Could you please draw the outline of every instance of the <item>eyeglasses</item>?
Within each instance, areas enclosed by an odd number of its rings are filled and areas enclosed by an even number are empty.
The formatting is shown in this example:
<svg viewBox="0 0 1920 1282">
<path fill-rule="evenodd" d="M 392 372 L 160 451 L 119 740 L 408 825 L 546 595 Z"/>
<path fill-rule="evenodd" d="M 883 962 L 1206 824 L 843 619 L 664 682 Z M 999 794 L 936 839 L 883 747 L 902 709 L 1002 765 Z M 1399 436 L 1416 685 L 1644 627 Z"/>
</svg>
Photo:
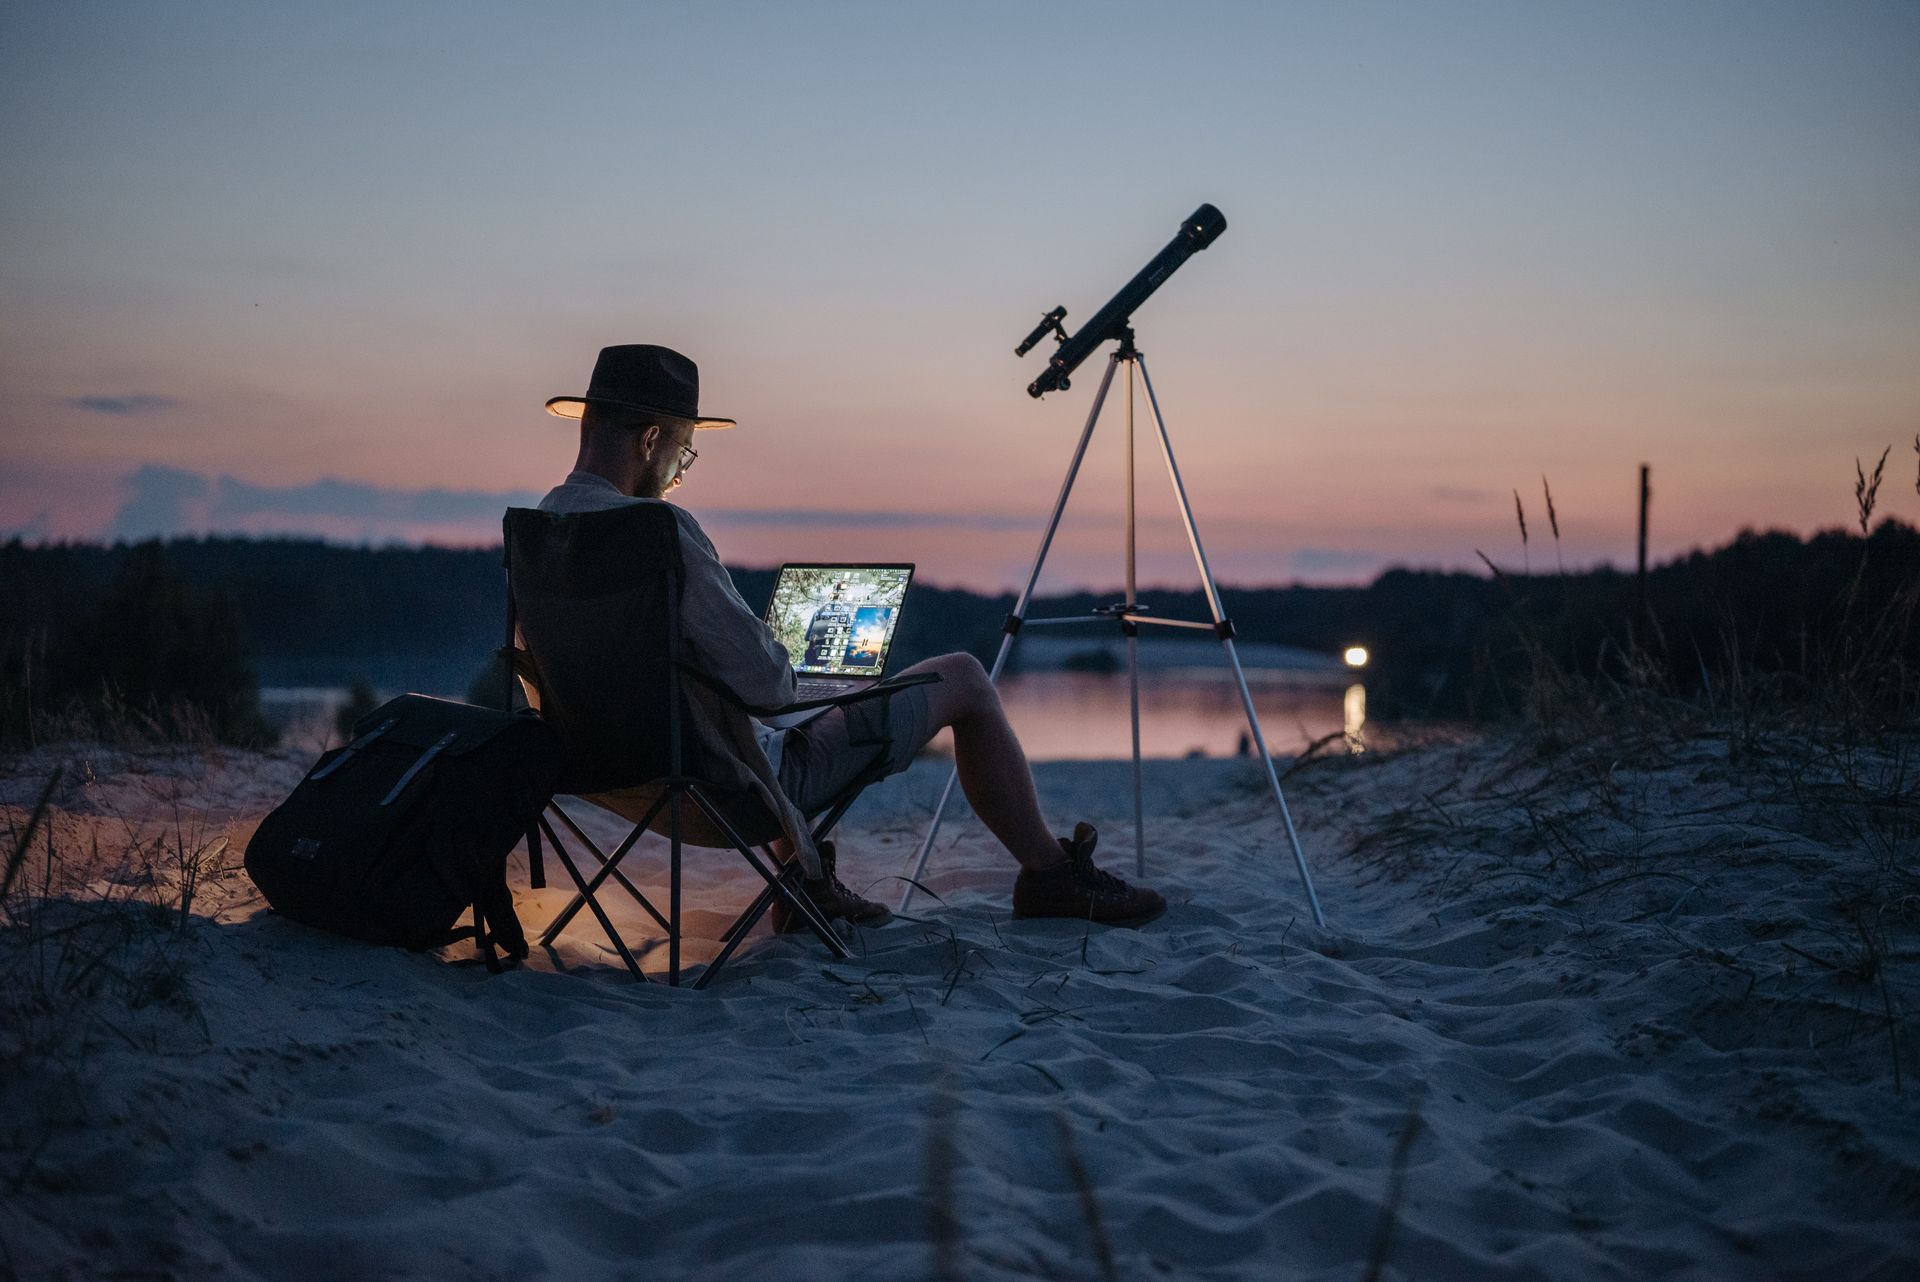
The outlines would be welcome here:
<svg viewBox="0 0 1920 1282">
<path fill-rule="evenodd" d="M 686 445 L 680 445 L 679 448 L 681 456 L 676 475 L 685 475 L 699 456 L 697 451 Z"/>
</svg>

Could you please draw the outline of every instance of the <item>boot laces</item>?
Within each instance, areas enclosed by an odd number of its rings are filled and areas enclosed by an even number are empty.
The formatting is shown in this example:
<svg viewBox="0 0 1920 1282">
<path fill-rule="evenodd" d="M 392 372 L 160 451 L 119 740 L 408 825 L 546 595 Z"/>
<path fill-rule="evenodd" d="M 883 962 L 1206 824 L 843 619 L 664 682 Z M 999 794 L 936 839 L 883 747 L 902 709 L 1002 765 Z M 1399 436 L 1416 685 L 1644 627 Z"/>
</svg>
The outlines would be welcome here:
<svg viewBox="0 0 1920 1282">
<path fill-rule="evenodd" d="M 842 900 L 850 900 L 855 898 L 852 891 L 837 877 L 837 852 L 830 843 L 823 843 L 819 850 L 822 874 L 818 884 Z"/>
<path fill-rule="evenodd" d="M 1128 893 L 1129 887 L 1122 879 L 1100 868 L 1093 863 L 1090 851 L 1072 850 L 1070 854 L 1070 861 L 1076 879 L 1095 894 L 1110 897 L 1120 897 Z"/>
</svg>

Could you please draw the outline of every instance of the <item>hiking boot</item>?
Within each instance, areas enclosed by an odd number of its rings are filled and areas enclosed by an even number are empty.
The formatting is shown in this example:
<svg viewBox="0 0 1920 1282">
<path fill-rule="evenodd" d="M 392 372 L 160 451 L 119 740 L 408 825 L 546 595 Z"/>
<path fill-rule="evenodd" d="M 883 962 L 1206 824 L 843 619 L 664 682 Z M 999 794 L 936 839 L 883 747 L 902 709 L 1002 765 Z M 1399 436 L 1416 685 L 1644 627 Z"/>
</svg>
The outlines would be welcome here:
<svg viewBox="0 0 1920 1282">
<path fill-rule="evenodd" d="M 1159 917 L 1167 907 L 1162 896 L 1150 888 L 1129 886 L 1124 880 L 1095 866 L 1091 860 L 1098 836 L 1092 824 L 1077 823 L 1072 839 L 1059 839 L 1068 859 L 1053 867 L 1038 871 L 1022 870 L 1016 879 L 1013 895 L 1013 915 L 1015 919 L 1048 917 L 1071 918 L 1114 926 L 1135 927 Z"/>
<path fill-rule="evenodd" d="M 822 841 L 818 848 L 823 876 L 818 879 L 802 879 L 798 885 L 826 921 L 847 920 L 858 926 L 873 927 L 884 925 L 892 919 L 892 912 L 879 903 L 866 899 L 849 889 L 836 876 L 836 852 L 832 841 Z M 783 898 L 775 898 L 770 910 L 771 925 L 776 933 L 792 933 L 809 929 L 805 918 Z"/>
</svg>

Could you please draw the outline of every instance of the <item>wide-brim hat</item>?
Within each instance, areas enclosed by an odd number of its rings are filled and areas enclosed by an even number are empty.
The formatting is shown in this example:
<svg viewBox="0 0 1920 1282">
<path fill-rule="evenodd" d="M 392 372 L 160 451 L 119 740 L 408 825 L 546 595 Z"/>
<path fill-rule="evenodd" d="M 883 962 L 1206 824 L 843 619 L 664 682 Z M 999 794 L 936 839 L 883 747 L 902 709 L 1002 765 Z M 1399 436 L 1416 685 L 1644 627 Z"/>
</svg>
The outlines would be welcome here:
<svg viewBox="0 0 1920 1282">
<path fill-rule="evenodd" d="M 601 350 L 585 395 L 556 397 L 546 401 L 546 410 L 555 417 L 577 420 L 583 416 L 587 403 L 600 403 L 650 414 L 660 419 L 688 423 L 697 431 L 735 427 L 733 419 L 701 415 L 698 406 L 698 370 L 694 361 L 667 347 L 642 344 L 608 346 Z"/>
</svg>

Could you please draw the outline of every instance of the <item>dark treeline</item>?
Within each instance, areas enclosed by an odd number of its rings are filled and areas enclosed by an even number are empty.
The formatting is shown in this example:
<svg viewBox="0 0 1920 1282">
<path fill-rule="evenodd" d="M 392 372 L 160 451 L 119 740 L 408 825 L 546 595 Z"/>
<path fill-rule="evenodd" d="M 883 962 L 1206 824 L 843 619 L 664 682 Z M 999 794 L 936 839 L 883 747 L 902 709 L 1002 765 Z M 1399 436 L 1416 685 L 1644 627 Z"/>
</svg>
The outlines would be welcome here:
<svg viewBox="0 0 1920 1282">
<path fill-rule="evenodd" d="M 427 547 L 357 548 L 301 539 L 208 538 L 166 541 L 165 558 L 190 590 L 231 607 L 255 672 L 268 685 L 345 685 L 356 676 L 383 688 L 410 687 L 457 694 L 502 638 L 504 581 L 500 552 Z M 13 608 L 3 629 L 15 633 L 35 628 L 56 635 L 93 609 L 113 584 L 130 547 L 77 544 L 28 547 L 15 542 L 0 547 L 0 590 Z"/>
<path fill-rule="evenodd" d="M 1920 531 L 1887 519 L 1867 538 L 1835 530 L 1812 536 L 1744 533 L 1723 548 L 1693 554 L 1650 570 L 1642 606 L 1634 574 L 1605 569 L 1565 575 L 1471 574 L 1391 569 L 1366 587 L 1222 588 L 1223 602 L 1241 638 L 1332 652 L 1355 642 L 1371 649 L 1370 709 L 1384 716 L 1475 717 L 1514 711 L 1541 664 L 1577 676 L 1635 675 L 1686 695 L 1746 673 L 1812 681 L 1871 656 L 1900 678 L 1920 656 L 1913 616 L 1920 572 Z M 498 549 L 352 548 L 309 540 L 210 538 L 140 546 L 0 544 L 1 635 L 10 682 L 29 650 L 44 664 L 68 663 L 85 682 L 136 678 L 139 667 L 114 669 L 100 647 L 220 649 L 230 633 L 255 677 L 271 685 L 342 685 L 358 678 L 383 688 L 465 695 L 502 639 L 503 576 Z M 920 585 L 896 641 L 895 666 L 956 648 L 990 660 L 1014 599 Z M 1203 619 L 1206 604 L 1198 590 L 1141 594 L 1162 615 Z M 1048 597 L 1034 614 L 1076 613 L 1117 600 L 1112 592 Z M 736 583 L 756 609 L 771 591 L 772 570 L 736 570 Z M 171 621 L 164 637 L 143 636 L 135 616 L 157 612 Z M 234 684 L 233 663 L 216 656 L 214 684 Z M 134 564 L 144 564 L 145 587 L 125 581 Z"/>
</svg>

